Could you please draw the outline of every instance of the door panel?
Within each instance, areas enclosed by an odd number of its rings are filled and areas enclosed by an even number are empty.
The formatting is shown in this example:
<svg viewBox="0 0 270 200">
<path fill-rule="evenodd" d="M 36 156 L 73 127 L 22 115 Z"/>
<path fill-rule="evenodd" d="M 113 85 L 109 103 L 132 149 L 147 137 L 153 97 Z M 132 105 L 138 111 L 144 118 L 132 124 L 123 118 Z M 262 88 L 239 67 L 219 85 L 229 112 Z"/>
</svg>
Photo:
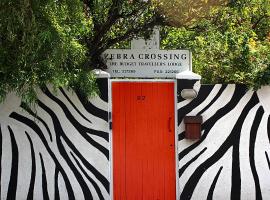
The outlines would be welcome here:
<svg viewBox="0 0 270 200">
<path fill-rule="evenodd" d="M 114 191 L 114 200 L 171 200 L 175 199 L 175 158 L 174 123 L 174 83 L 159 83 L 121 82 L 114 82 L 112 85 L 112 99 L 113 103 L 112 108 L 113 130 L 113 175 L 114 181 L 113 185 Z"/>
</svg>

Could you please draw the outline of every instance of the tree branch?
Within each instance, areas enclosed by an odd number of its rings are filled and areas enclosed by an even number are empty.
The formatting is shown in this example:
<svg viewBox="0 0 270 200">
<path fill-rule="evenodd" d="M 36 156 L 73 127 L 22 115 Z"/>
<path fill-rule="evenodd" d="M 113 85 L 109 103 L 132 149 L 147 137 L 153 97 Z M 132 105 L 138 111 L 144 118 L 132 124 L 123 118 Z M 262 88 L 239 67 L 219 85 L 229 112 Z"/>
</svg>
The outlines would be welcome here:
<svg viewBox="0 0 270 200">
<path fill-rule="evenodd" d="M 91 53 L 90 51 L 90 56 L 94 56 L 99 55 L 99 47 L 103 45 L 102 44 L 106 43 L 104 37 L 106 34 L 111 28 L 118 20 L 127 18 L 135 16 L 137 16 L 133 18 L 137 19 L 139 14 L 137 13 L 143 13 L 144 10 L 145 12 L 145 6 L 142 5 L 136 9 L 132 10 L 130 13 L 124 14 L 120 14 L 120 10 L 121 4 L 120 6 L 121 1 L 119 0 L 114 0 L 112 5 L 110 8 L 109 15 L 107 20 L 98 31 L 95 31 L 95 35 L 92 41 L 88 42 L 89 49 L 92 49 Z"/>
<path fill-rule="evenodd" d="M 89 45 L 90 45 L 89 48 L 93 48 L 93 46 L 99 46 L 102 41 L 103 36 L 104 36 L 115 23 L 120 17 L 119 13 L 119 9 L 120 5 L 119 6 L 120 0 L 113 0 L 113 2 L 110 8 L 109 7 L 108 16 L 106 22 L 102 24 L 99 28 L 94 30 L 94 36 L 92 40 Z M 98 22 L 94 22 L 94 27 L 97 23 Z"/>
<path fill-rule="evenodd" d="M 118 37 L 108 40 L 102 48 L 100 48 L 100 54 L 104 52 L 107 49 L 117 43 L 131 38 L 139 33 L 140 33 L 148 29 L 153 29 L 154 27 L 154 26 L 158 25 L 158 20 L 157 22 L 156 18 L 148 23 L 147 23 L 140 27 L 128 30 L 126 33 Z"/>
<path fill-rule="evenodd" d="M 252 29 L 256 29 L 258 25 L 263 19 L 268 18 L 270 17 L 266 15 L 264 15 L 262 16 L 252 25 Z"/>
<path fill-rule="evenodd" d="M 93 10 L 94 12 L 94 0 L 82 0 L 82 3 L 83 1 L 85 8 L 85 12 L 87 13 L 87 17 L 89 15 L 88 13 L 89 11 L 92 16 L 94 15 Z"/>
<path fill-rule="evenodd" d="M 131 38 L 135 35 L 148 29 L 153 29 L 155 25 L 158 25 L 159 23 L 158 18 L 154 18 L 153 20 L 148 23 L 147 23 L 140 27 L 132 29 L 130 29 L 124 34 L 120 36 L 109 40 L 105 42 L 104 41 L 104 45 L 98 47 L 89 59 L 89 60 L 86 61 L 84 65 L 84 69 L 89 70 L 93 69 L 94 68 L 102 69 L 106 69 L 107 67 L 103 60 L 102 61 L 101 55 L 105 50 L 117 43 L 121 41 L 126 40 Z"/>
</svg>

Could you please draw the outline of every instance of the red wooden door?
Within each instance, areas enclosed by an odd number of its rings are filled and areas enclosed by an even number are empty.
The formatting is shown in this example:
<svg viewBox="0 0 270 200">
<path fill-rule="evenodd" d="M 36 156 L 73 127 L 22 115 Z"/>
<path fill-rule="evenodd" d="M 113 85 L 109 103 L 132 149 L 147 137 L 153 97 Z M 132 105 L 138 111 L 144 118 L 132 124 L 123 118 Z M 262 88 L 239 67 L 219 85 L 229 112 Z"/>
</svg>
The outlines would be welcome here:
<svg viewBox="0 0 270 200">
<path fill-rule="evenodd" d="M 114 82 L 112 85 L 112 99 L 113 103 L 112 107 L 113 131 L 113 176 L 114 200 L 175 200 L 176 188 L 175 184 L 176 180 L 175 167 L 175 149 L 174 126 L 174 83 L 152 83 L 148 82 L 144 83 L 136 82 Z"/>
</svg>

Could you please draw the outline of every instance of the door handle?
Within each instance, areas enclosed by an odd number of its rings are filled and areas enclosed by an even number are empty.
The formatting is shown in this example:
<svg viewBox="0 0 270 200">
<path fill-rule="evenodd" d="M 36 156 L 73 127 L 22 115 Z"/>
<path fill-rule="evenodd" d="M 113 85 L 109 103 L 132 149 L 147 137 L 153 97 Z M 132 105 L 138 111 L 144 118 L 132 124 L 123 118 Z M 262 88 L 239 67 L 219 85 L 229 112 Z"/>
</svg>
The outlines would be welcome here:
<svg viewBox="0 0 270 200">
<path fill-rule="evenodd" d="M 171 125 L 171 123 L 172 117 L 169 117 L 168 122 L 168 128 L 169 132 L 172 132 Z"/>
</svg>

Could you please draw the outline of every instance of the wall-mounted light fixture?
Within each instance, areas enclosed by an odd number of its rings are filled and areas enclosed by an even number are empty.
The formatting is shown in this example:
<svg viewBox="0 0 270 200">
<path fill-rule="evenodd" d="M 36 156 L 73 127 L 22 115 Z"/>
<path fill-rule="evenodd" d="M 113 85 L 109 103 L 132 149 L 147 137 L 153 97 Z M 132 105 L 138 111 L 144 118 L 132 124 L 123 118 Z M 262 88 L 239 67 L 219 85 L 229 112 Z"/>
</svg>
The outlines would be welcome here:
<svg viewBox="0 0 270 200">
<path fill-rule="evenodd" d="M 197 97 L 197 91 L 194 89 L 183 89 L 181 92 L 181 97 L 185 99 L 193 99 Z"/>
<path fill-rule="evenodd" d="M 181 101 L 181 97 L 183 99 L 189 100 L 193 99 L 197 97 L 200 86 L 200 82 L 201 76 L 192 72 L 193 71 L 186 71 L 176 74 L 177 84 L 177 92 L 178 100 Z"/>
<path fill-rule="evenodd" d="M 103 71 L 100 69 L 95 69 L 91 71 L 95 74 L 96 78 L 110 78 L 110 74 L 107 72 Z"/>
</svg>

